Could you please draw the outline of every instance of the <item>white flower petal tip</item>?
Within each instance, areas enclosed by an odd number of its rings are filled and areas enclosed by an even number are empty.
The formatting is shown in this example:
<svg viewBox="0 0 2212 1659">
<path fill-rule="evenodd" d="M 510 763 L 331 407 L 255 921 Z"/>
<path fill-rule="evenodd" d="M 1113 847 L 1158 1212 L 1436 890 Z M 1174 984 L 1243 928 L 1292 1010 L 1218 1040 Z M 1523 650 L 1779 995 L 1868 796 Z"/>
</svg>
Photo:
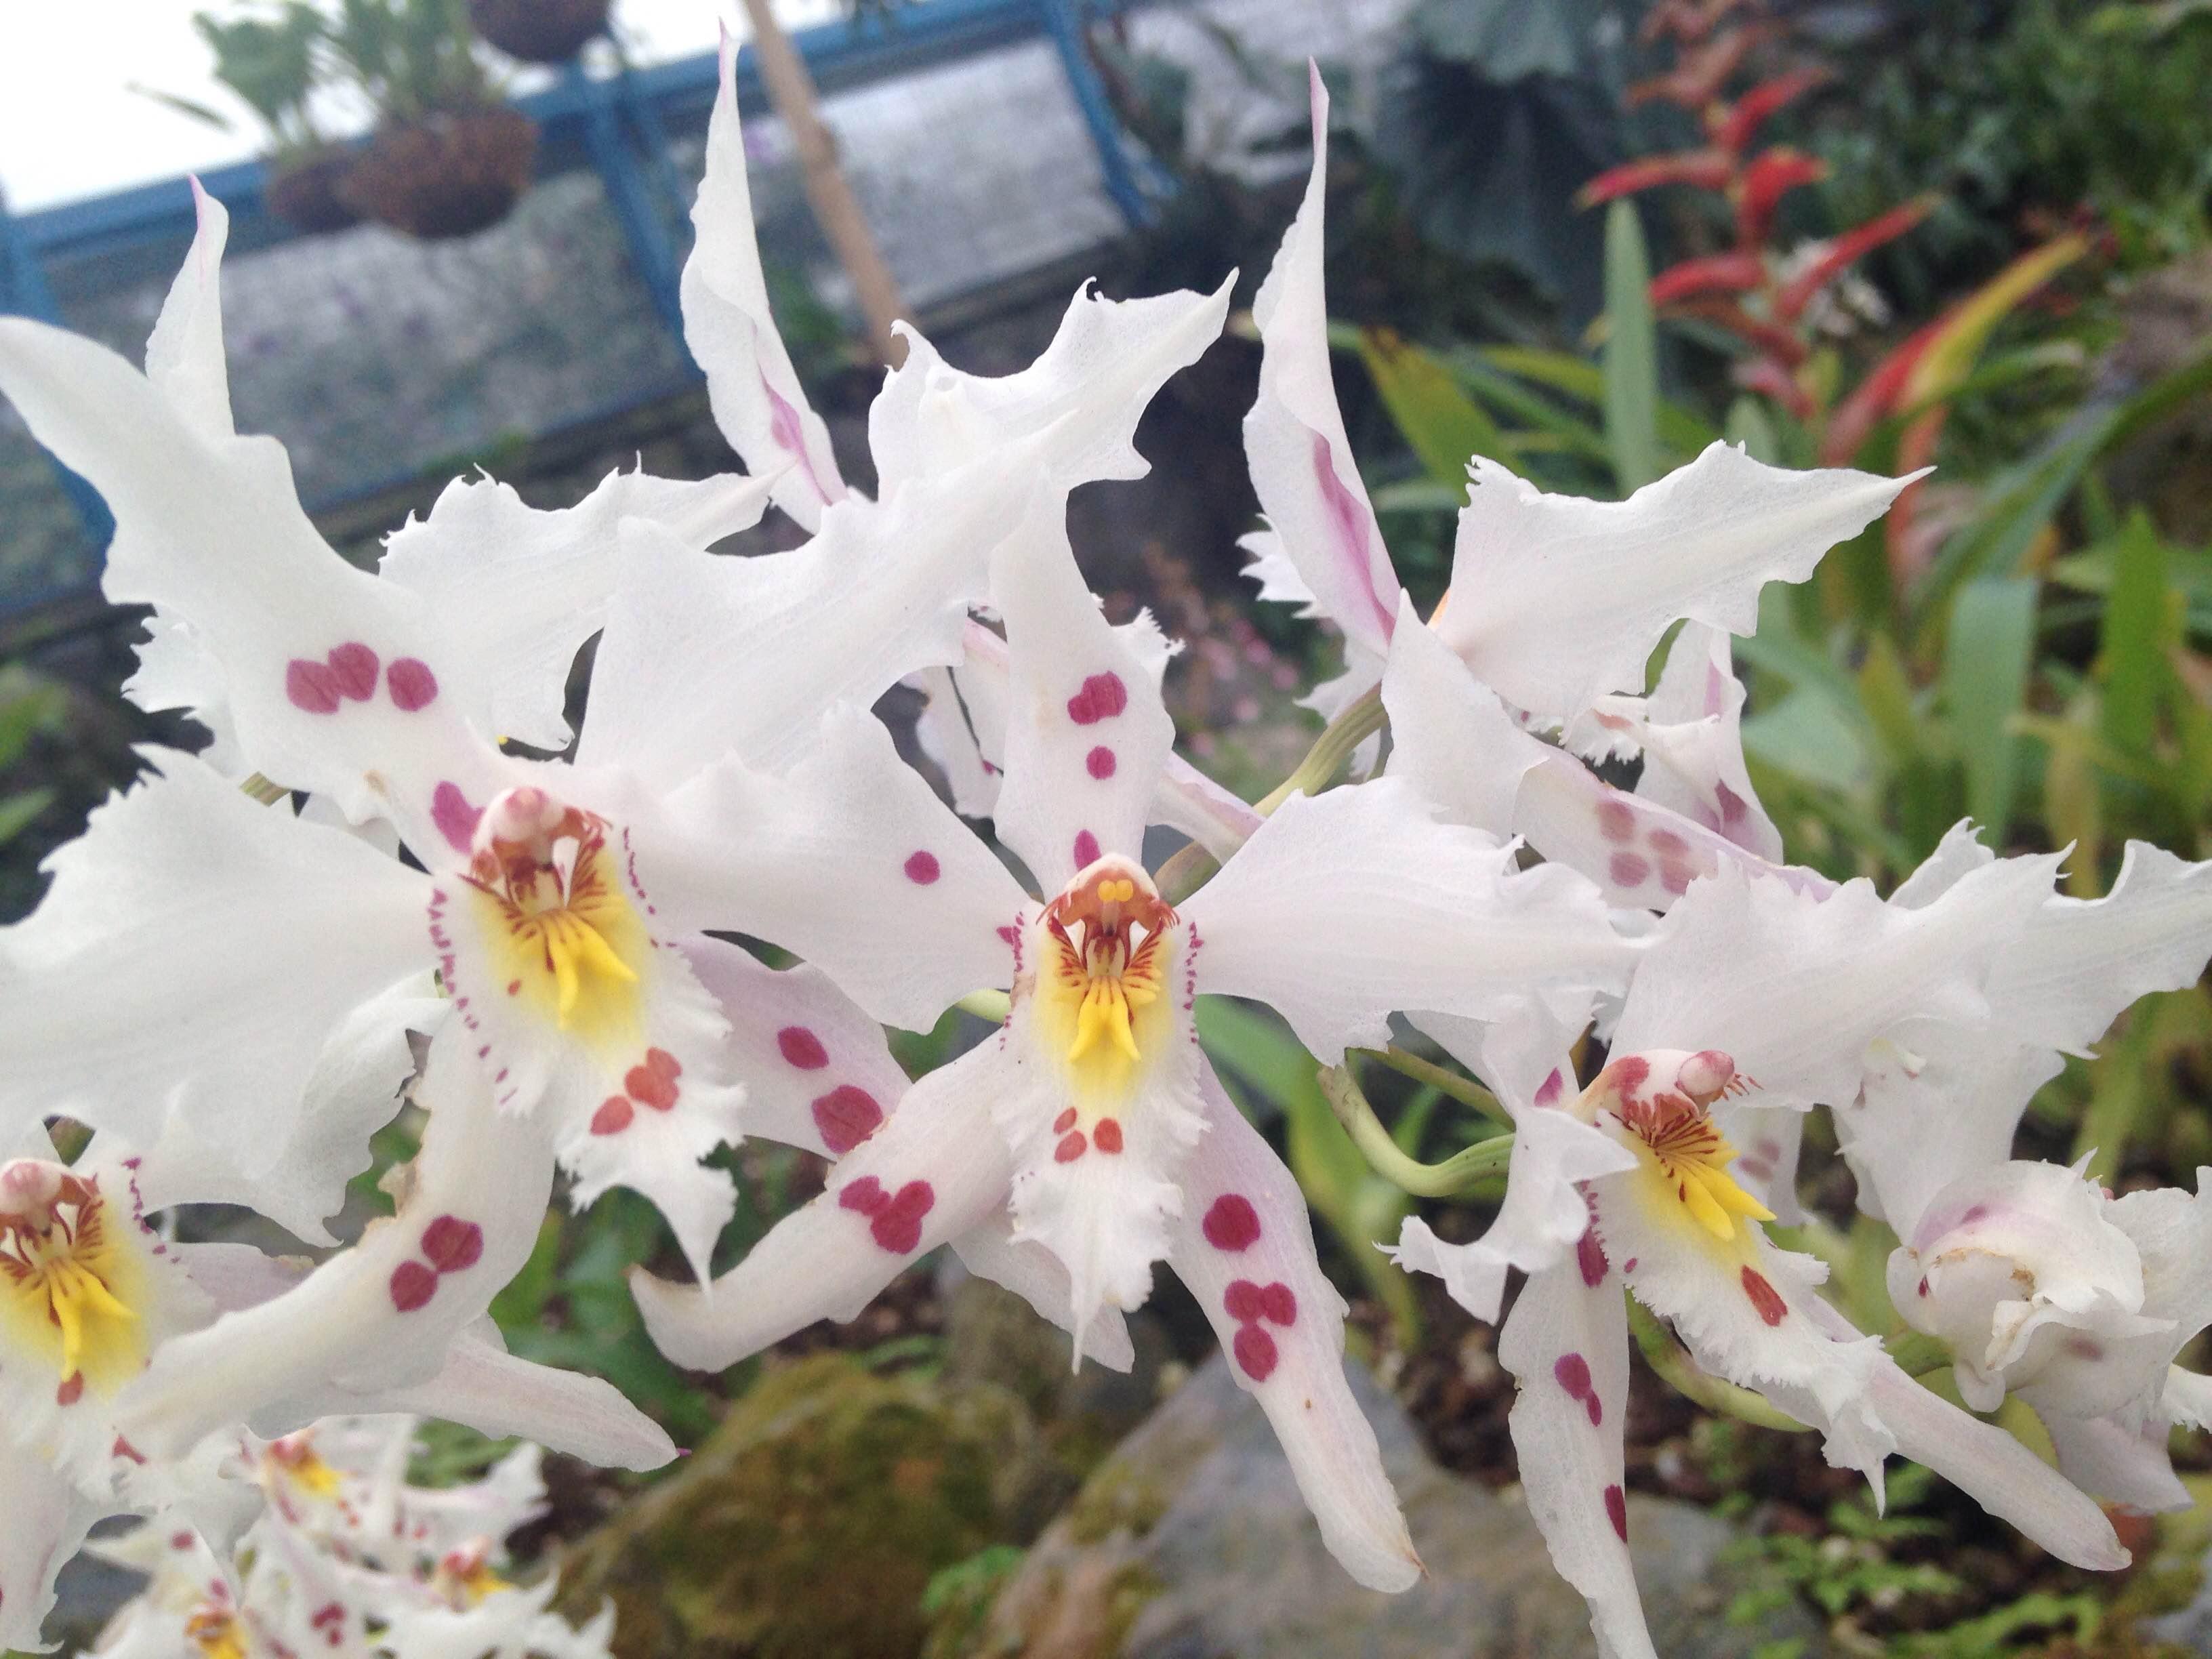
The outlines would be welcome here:
<svg viewBox="0 0 2212 1659">
<path fill-rule="evenodd" d="M 1243 423 L 1248 465 L 1269 529 L 1248 573 L 1261 580 L 1262 599 L 1291 599 L 1340 626 L 1355 658 L 1372 665 L 1386 653 L 1398 613 L 1399 584 L 1350 447 L 1331 378 L 1323 273 L 1323 216 L 1327 168 L 1328 96 L 1316 71 L 1309 76 L 1314 159 L 1301 207 L 1255 299 L 1253 315 L 1263 344 L 1259 395 Z"/>
<path fill-rule="evenodd" d="M 847 495 L 824 423 L 805 397 L 772 315 L 755 232 L 744 142 L 735 95 L 736 43 L 725 33 L 720 52 L 720 86 L 709 125 L 704 173 L 693 213 L 695 246 L 680 276 L 679 295 L 687 344 L 706 375 L 715 421 L 752 474 L 769 477 L 775 502 L 809 532 L 819 529 L 823 510 Z"/>
<path fill-rule="evenodd" d="M 678 1449 L 666 1432 L 605 1380 L 521 1360 L 496 1345 L 495 1330 L 488 1337 L 468 1333 L 453 1343 L 443 1368 L 427 1382 L 358 1402 L 354 1410 L 402 1411 L 464 1424 L 492 1438 L 515 1436 L 599 1466 L 642 1472 L 662 1467 L 677 1458 Z"/>
<path fill-rule="evenodd" d="M 1319 1268 L 1307 1205 L 1287 1167 L 1237 1110 L 1208 1067 L 1200 1073 L 1206 1129 L 1182 1171 L 1184 1202 L 1174 1221 L 1170 1264 L 1205 1310 L 1228 1354 L 1233 1376 L 1266 1412 L 1330 1552 L 1355 1581 L 1378 1591 L 1401 1592 L 1418 1582 L 1424 1571 L 1382 1460 L 1377 1437 L 1359 1408 L 1344 1368 L 1344 1303 Z"/>
<path fill-rule="evenodd" d="M 1437 629 L 1501 698 L 1547 722 L 1569 722 L 1608 693 L 1641 691 L 1649 654 L 1674 621 L 1686 617 L 1744 635 L 1754 631 L 1759 590 L 1769 580 L 1806 580 L 1821 556 L 1880 516 L 1910 481 L 1843 470 L 1793 472 L 1752 460 L 1741 447 L 1717 442 L 1686 465 L 1615 503 L 1547 495 L 1490 459 L 1474 459 L 1469 505 L 1460 516 L 1451 593 Z"/>
</svg>

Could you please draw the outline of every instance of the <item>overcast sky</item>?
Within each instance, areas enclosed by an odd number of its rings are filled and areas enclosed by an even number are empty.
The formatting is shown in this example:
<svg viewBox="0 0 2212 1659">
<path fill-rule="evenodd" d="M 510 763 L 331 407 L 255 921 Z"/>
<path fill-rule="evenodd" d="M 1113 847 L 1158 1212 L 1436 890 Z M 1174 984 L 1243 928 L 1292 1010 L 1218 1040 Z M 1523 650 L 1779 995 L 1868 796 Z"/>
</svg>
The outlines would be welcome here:
<svg viewBox="0 0 2212 1659">
<path fill-rule="evenodd" d="M 233 10 L 223 0 L 0 0 L 0 185 L 12 210 L 23 211 L 246 158 L 260 150 L 260 135 L 251 115 L 212 80 L 212 57 L 190 24 L 195 9 Z M 733 0 L 617 0 L 615 15 L 639 62 L 652 63 L 710 49 L 718 40 L 718 16 L 726 10 L 736 32 L 744 33 L 741 10 Z M 133 82 L 161 88 L 239 115 L 234 132 L 216 131 L 128 89 Z M 776 14 L 794 28 L 837 14 L 836 0 L 776 0 Z"/>
</svg>

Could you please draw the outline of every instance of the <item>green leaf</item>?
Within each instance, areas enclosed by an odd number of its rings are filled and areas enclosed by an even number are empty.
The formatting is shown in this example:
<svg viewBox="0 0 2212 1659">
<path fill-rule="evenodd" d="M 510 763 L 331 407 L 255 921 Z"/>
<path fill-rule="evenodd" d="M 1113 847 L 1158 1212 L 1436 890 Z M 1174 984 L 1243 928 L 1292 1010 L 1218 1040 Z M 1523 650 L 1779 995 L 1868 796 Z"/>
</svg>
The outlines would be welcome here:
<svg viewBox="0 0 2212 1659">
<path fill-rule="evenodd" d="M 1871 783 L 1872 771 L 1862 724 L 1844 716 L 1833 699 L 1814 690 L 1800 690 L 1741 724 L 1746 753 L 1782 773 L 1813 787 L 1851 796 L 1862 793 Z"/>
<path fill-rule="evenodd" d="M 2026 578 L 1985 577 L 1965 584 L 1954 604 L 1942 671 L 1941 693 L 1966 772 L 1967 812 L 1988 830 L 1991 845 L 2003 847 L 2020 781 L 2022 739 L 2010 724 L 2025 702 L 2034 642 L 2039 583 Z"/>
<path fill-rule="evenodd" d="M 1574 398 L 1595 409 L 1603 404 L 1605 394 L 1604 372 L 1600 366 L 1576 355 L 1536 348 L 1498 345 L 1479 348 L 1479 356 L 1496 368 Z M 1684 455 L 1694 455 L 1722 435 L 1703 416 L 1675 402 L 1662 398 L 1656 404 L 1657 434 L 1667 448 Z"/>
<path fill-rule="evenodd" d="M 1559 406 L 1488 359 L 1491 354 L 1462 349 L 1449 354 L 1447 360 L 1456 375 L 1483 404 L 1535 432 L 1556 440 L 1560 450 L 1610 466 L 1610 460 L 1604 437 L 1594 424 Z M 1533 447 L 1523 438 L 1523 450 Z"/>
<path fill-rule="evenodd" d="M 1747 394 L 1737 396 L 1728 411 L 1724 434 L 1729 441 L 1741 445 L 1751 458 L 1771 465 L 1782 464 L 1781 445 L 1765 402 Z"/>
<path fill-rule="evenodd" d="M 1625 496 L 1662 473 L 1657 431 L 1658 401 L 1656 326 L 1650 297 L 1650 264 L 1634 204 L 1623 198 L 1611 204 L 1607 222 L 1605 268 L 1607 329 L 1603 351 L 1605 435 L 1620 494 Z"/>
<path fill-rule="evenodd" d="M 52 804 L 54 795 L 52 790 L 41 788 L 25 792 L 0 799 L 0 845 L 10 841 Z"/>
<path fill-rule="evenodd" d="M 2160 700 L 2168 673 L 2166 652 L 2167 573 L 2165 544 L 2155 526 L 2140 509 L 2130 517 L 2114 548 L 2114 575 L 2106 607 L 2101 635 L 2101 665 L 2104 679 L 2102 716 L 2106 738 L 2122 753 L 2144 757 L 2151 751 L 2156 735 Z"/>
<path fill-rule="evenodd" d="M 1510 463 L 1515 459 L 1511 446 L 1492 416 L 1468 397 L 1437 357 L 1387 329 L 1370 328 L 1361 331 L 1361 356 L 1389 415 L 1432 481 L 1454 489 L 1458 504 L 1465 505 L 1469 458 L 1479 455 Z"/>
</svg>

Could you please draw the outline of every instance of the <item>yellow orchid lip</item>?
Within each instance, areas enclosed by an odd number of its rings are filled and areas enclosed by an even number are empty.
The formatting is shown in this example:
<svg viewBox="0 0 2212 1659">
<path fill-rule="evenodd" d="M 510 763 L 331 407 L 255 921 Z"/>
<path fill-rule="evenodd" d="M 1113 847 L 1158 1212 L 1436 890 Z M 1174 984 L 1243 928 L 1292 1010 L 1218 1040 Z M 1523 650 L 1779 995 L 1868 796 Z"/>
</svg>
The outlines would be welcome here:
<svg viewBox="0 0 2212 1659">
<path fill-rule="evenodd" d="M 1141 869 L 1125 859 L 1101 860 L 1046 908 L 1042 918 L 1042 949 L 1035 991 L 1039 1035 L 1067 1066 L 1072 1097 L 1079 1108 L 1062 1133 L 1073 1138 L 1078 1123 L 1103 1146 L 1118 1146 L 1118 1129 L 1097 1136 L 1101 1114 L 1110 1115 L 1166 1041 L 1165 977 L 1173 950 L 1173 913 Z"/>
<path fill-rule="evenodd" d="M 1735 1090 L 1740 1079 L 1727 1056 L 1707 1051 L 1686 1057 L 1668 1085 L 1646 1096 L 1637 1092 L 1649 1073 L 1646 1063 L 1633 1055 L 1611 1065 L 1601 1077 L 1616 1097 L 1612 1114 L 1633 1139 L 1648 1175 L 1716 1242 L 1725 1244 L 1735 1239 L 1738 1223 L 1774 1220 L 1774 1213 L 1728 1173 L 1738 1153 L 1711 1118 L 1710 1102 Z"/>
<path fill-rule="evenodd" d="M 98 1182 L 38 1160 L 19 1160 L 0 1173 L 9 1202 L 0 1212 L 0 1323 L 15 1352 L 40 1354 L 55 1370 L 58 1399 L 66 1404 L 78 1397 L 88 1384 L 105 1395 L 143 1367 L 145 1340 L 137 1304 L 143 1297 L 143 1271 L 128 1240 L 118 1234 Z"/>
</svg>

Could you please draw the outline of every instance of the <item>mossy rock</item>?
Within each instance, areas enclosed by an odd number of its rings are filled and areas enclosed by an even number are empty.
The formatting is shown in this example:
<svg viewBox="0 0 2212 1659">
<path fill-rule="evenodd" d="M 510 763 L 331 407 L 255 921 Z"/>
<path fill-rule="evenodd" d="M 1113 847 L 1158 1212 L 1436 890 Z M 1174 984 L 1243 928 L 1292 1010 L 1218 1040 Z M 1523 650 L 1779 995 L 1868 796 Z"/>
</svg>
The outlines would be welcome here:
<svg viewBox="0 0 2212 1659">
<path fill-rule="evenodd" d="M 949 1389 L 917 1376 L 878 1376 L 845 1355 L 819 1356 L 766 1375 L 679 1471 L 583 1542 L 563 1566 L 562 1607 L 580 1617 L 611 1596 L 618 1611 L 615 1651 L 626 1659 L 911 1659 L 924 1638 L 923 1595 L 932 1575 L 1007 1538 L 1007 1510 L 1039 1457 L 1035 1429 L 1023 1404 L 1004 1389 L 973 1383 Z"/>
</svg>

